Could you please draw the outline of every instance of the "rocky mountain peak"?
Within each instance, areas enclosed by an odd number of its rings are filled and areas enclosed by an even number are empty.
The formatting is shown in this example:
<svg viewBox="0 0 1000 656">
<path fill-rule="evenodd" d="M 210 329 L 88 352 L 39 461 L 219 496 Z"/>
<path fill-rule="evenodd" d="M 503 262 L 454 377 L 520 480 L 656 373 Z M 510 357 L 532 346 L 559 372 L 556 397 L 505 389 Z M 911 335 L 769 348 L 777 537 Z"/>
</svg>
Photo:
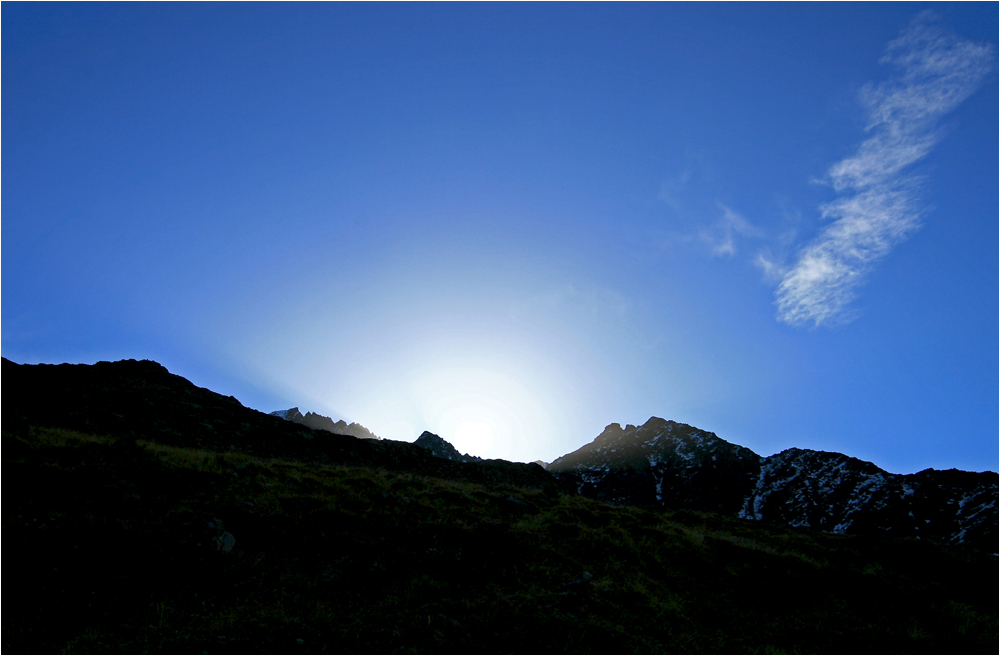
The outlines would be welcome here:
<svg viewBox="0 0 1000 656">
<path fill-rule="evenodd" d="M 546 469 L 560 478 L 576 480 L 580 493 L 615 503 L 632 503 L 642 505 L 675 506 L 729 513 L 739 512 L 742 498 L 752 489 L 759 471 L 760 458 L 750 450 L 729 443 L 708 432 L 676 422 L 652 416 L 643 426 L 611 424 L 591 443 L 554 461 Z"/>
<path fill-rule="evenodd" d="M 595 440 L 595 442 L 600 441 L 607 441 L 616 439 L 622 435 L 623 431 L 621 425 L 618 423 L 612 423 L 607 426 Z"/>
<path fill-rule="evenodd" d="M 268 414 L 317 430 L 322 430 L 341 435 L 347 435 L 363 439 L 373 439 L 378 440 L 382 439 L 374 434 L 362 425 L 353 422 L 348 424 L 343 420 L 334 422 L 331 418 L 308 411 L 304 416 L 297 407 L 286 410 L 275 411 Z"/>
<path fill-rule="evenodd" d="M 288 421 L 292 421 L 296 423 L 302 423 L 303 416 L 297 406 L 286 410 L 273 411 L 269 414 Z"/>
<path fill-rule="evenodd" d="M 466 462 L 481 461 L 481 458 L 467 454 L 462 454 L 451 444 L 439 436 L 428 431 L 424 431 L 417 439 L 414 444 L 431 452 L 434 456 L 462 462 Z"/>
<path fill-rule="evenodd" d="M 881 533 L 995 550 L 997 535 L 997 474 L 927 470 L 911 475 L 891 474 L 868 462 L 839 453 L 794 448 L 763 458 L 749 449 L 729 443 L 712 433 L 683 424 L 654 417 L 641 426 L 609 424 L 595 440 L 545 467 L 562 481 L 575 484 L 579 493 L 613 503 L 719 512 L 745 519 L 843 533 Z"/>
</svg>

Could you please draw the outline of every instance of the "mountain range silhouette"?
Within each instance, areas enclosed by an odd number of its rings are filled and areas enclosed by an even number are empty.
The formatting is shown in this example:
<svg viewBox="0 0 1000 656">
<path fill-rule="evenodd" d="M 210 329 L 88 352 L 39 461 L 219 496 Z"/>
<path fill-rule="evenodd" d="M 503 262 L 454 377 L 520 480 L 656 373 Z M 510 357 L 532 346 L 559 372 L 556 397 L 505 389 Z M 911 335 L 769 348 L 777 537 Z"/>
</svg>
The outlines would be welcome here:
<svg viewBox="0 0 1000 656">
<path fill-rule="evenodd" d="M 796 449 L 765 457 L 691 426 L 654 417 L 641 426 L 610 424 L 596 439 L 544 467 L 461 454 L 443 438 L 426 431 L 412 443 L 380 439 L 365 427 L 293 408 L 266 414 L 244 407 L 235 399 L 200 388 L 151 361 L 100 362 L 94 365 L 19 365 L 3 359 L 3 377 L 8 383 L 3 398 L 4 417 L 21 425 L 51 425 L 107 434 L 146 435 L 164 443 L 183 446 L 240 448 L 259 455 L 300 457 L 323 462 L 392 466 L 421 473 L 474 481 L 505 480 L 513 483 L 563 487 L 592 498 L 621 505 L 716 512 L 744 519 L 842 533 L 882 533 L 994 551 L 998 540 L 998 474 L 928 469 L 908 476 L 888 473 L 871 463 L 837 453 Z"/>
<path fill-rule="evenodd" d="M 3 358 L 4 559 L 31 576 L 8 577 L 2 636 L 5 652 L 248 653 L 535 653 L 828 652 L 996 653 L 996 474 L 928 470 L 903 477 L 841 454 L 790 449 L 766 458 L 686 424 L 653 418 L 641 426 L 610 425 L 597 438 L 547 465 L 477 459 L 427 431 L 413 443 L 376 438 L 365 428 L 294 409 L 268 414 L 244 407 L 237 400 L 197 386 L 154 362 L 129 360 L 88 365 L 20 365 Z M 365 437 L 330 432 L 348 427 Z"/>
</svg>

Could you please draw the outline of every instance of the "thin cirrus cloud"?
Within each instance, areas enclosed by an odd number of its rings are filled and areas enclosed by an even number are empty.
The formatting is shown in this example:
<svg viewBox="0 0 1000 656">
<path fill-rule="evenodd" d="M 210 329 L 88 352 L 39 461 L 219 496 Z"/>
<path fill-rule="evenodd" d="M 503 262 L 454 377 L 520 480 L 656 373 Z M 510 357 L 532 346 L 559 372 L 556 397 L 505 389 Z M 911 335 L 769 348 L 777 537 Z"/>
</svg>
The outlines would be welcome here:
<svg viewBox="0 0 1000 656">
<path fill-rule="evenodd" d="M 936 121 L 970 96 L 993 66 L 994 56 L 991 45 L 964 41 L 932 24 L 933 16 L 925 11 L 895 40 L 889 43 L 881 62 L 900 69 L 896 76 L 878 86 L 868 85 L 862 90 L 862 100 L 868 111 L 870 137 L 862 143 L 855 154 L 835 164 L 829 171 L 829 181 L 839 197 L 820 208 L 822 218 L 832 220 L 819 237 L 801 251 L 796 264 L 783 275 L 776 292 L 779 319 L 791 325 L 818 325 L 842 323 L 853 318 L 849 305 L 870 268 L 919 226 L 918 179 L 903 172 L 906 167 L 925 157 L 937 140 Z"/>
<path fill-rule="evenodd" d="M 762 232 L 738 213 L 721 203 L 718 203 L 718 208 L 722 211 L 722 215 L 711 228 L 702 229 L 699 234 L 702 241 L 709 246 L 713 255 L 720 256 L 732 256 L 736 253 L 735 239 L 737 235 L 744 237 L 759 238 L 763 236 Z"/>
</svg>

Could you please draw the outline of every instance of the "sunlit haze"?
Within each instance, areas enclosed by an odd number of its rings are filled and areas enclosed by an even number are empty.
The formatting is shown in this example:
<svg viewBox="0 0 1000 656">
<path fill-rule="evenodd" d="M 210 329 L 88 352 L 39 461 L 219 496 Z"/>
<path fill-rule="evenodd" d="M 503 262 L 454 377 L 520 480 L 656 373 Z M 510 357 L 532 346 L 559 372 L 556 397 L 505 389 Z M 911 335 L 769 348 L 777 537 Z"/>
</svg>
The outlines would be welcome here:
<svg viewBox="0 0 1000 656">
<path fill-rule="evenodd" d="M 430 430 L 471 455 L 520 461 L 552 460 L 594 439 L 611 422 L 641 424 L 653 415 L 691 424 L 767 456 L 792 446 L 848 453 L 900 474 L 930 467 L 996 471 L 998 459 L 998 7 L 996 3 L 692 4 L 2 3 L 2 348 L 4 357 L 28 364 L 152 358 L 186 379 L 266 412 L 293 407 L 362 424 L 380 437 L 409 441 Z"/>
</svg>

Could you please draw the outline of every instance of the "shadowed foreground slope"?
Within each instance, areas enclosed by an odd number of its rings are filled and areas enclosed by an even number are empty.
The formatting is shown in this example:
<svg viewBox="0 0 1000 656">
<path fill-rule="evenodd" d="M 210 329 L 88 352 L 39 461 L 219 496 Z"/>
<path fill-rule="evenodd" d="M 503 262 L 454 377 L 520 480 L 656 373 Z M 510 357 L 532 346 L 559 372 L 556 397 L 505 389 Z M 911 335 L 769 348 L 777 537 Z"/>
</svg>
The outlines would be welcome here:
<svg viewBox="0 0 1000 656">
<path fill-rule="evenodd" d="M 392 652 L 888 652 L 996 653 L 997 649 L 996 557 L 962 553 L 927 542 L 799 531 L 706 513 L 657 511 L 610 505 L 571 494 L 539 477 L 534 484 L 447 476 L 447 468 L 419 474 L 417 465 L 323 463 L 311 452 L 280 456 L 278 443 L 265 455 L 239 446 L 223 421 L 211 422 L 219 442 L 169 444 L 141 433 L 95 434 L 27 421 L 11 422 L 5 393 L 3 444 L 5 565 L 25 575 L 6 579 L 2 631 L 4 652 Z M 474 472 L 482 463 L 440 462 Z M 145 408 L 145 418 L 158 416 L 155 403 Z"/>
</svg>

